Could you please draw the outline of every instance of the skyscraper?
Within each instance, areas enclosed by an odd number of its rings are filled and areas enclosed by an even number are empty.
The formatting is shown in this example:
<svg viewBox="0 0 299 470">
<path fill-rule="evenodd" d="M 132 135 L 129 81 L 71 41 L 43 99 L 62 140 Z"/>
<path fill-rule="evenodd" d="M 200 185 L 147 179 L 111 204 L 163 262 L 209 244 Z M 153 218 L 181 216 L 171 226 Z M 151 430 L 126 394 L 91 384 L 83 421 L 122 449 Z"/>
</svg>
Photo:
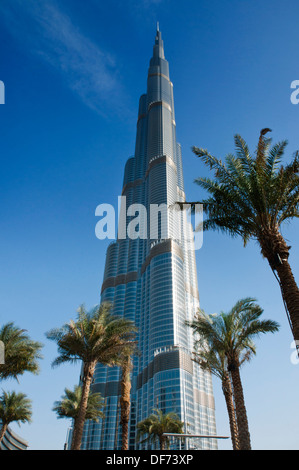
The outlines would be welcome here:
<svg viewBox="0 0 299 470">
<path fill-rule="evenodd" d="M 169 209 L 176 201 L 185 201 L 181 154 L 181 147 L 177 142 L 173 95 L 173 85 L 169 77 L 169 66 L 164 54 L 164 48 L 161 33 L 158 27 L 148 72 L 147 93 L 140 97 L 135 152 L 134 156 L 128 159 L 125 167 L 122 194 L 122 211 L 125 215 L 127 229 L 140 205 L 146 209 L 146 216 L 139 217 L 139 237 L 136 225 L 130 236 L 118 233 L 118 239 L 108 247 L 100 301 L 110 301 L 113 307 L 113 314 L 123 316 L 135 322 L 138 329 L 139 356 L 134 357 L 132 377 L 130 432 L 130 449 L 136 449 L 136 425 L 150 414 L 156 407 L 166 413 L 172 411 L 178 414 L 185 425 L 185 431 L 194 434 L 216 434 L 213 394 L 211 376 L 192 361 L 193 339 L 191 330 L 184 322 L 192 319 L 199 306 L 199 301 L 194 246 L 187 241 L 189 226 L 184 212 L 175 212 Z M 94 375 L 93 391 L 99 391 L 106 400 L 105 419 L 98 423 L 86 422 L 81 449 L 121 449 L 121 435 L 119 402 L 120 386 L 120 372 L 118 368 L 107 368 L 99 364 Z M 217 448 L 217 442 L 213 440 L 194 439 L 188 445 L 206 449 Z"/>
</svg>

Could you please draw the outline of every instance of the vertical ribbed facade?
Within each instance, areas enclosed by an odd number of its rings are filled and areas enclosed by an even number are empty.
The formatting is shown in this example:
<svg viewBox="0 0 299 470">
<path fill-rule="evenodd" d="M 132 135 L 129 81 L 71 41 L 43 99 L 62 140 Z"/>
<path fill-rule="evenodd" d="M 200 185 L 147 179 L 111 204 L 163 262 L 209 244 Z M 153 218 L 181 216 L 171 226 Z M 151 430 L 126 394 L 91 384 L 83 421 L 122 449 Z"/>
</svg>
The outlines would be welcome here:
<svg viewBox="0 0 299 470">
<path fill-rule="evenodd" d="M 135 357 L 132 378 L 130 430 L 130 449 L 137 449 L 136 438 L 136 424 L 150 414 L 155 407 L 165 412 L 175 411 L 186 424 L 185 431 L 194 434 L 216 434 L 214 403 L 211 376 L 191 360 L 193 347 L 192 330 L 185 325 L 185 320 L 191 320 L 199 307 L 199 301 L 195 253 L 183 239 L 188 226 L 185 213 L 167 210 L 175 201 L 185 201 L 182 166 L 181 147 L 177 142 L 173 95 L 173 86 L 169 78 L 169 66 L 165 58 L 161 33 L 158 29 L 148 72 L 147 93 L 141 96 L 139 103 L 135 152 L 134 156 L 128 159 L 125 167 L 122 194 L 126 206 L 121 210 L 130 210 L 126 220 L 127 226 L 136 217 L 133 204 L 141 204 L 147 209 L 145 218 L 140 218 L 140 225 L 147 230 L 146 236 L 119 238 L 108 247 L 100 301 L 110 301 L 113 307 L 112 313 L 133 320 L 138 328 L 138 339 L 140 355 Z M 120 373 L 119 368 L 107 368 L 99 364 L 96 369 L 92 390 L 101 392 L 106 402 L 105 418 L 98 423 L 86 422 L 81 449 L 121 449 L 120 411 L 119 407 Z M 206 449 L 217 449 L 217 442 L 212 439 L 193 439 L 188 446 Z"/>
</svg>

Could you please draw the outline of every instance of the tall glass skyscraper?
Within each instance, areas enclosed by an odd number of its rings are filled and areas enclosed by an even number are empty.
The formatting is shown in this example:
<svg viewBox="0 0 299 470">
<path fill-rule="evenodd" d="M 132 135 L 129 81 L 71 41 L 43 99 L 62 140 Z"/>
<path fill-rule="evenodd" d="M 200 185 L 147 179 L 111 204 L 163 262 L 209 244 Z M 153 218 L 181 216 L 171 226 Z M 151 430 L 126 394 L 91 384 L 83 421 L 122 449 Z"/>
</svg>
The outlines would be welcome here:
<svg viewBox="0 0 299 470">
<path fill-rule="evenodd" d="M 108 247 L 100 301 L 109 301 L 113 307 L 113 314 L 123 316 L 135 322 L 138 329 L 138 339 L 140 355 L 134 358 L 132 377 L 130 429 L 130 449 L 137 449 L 136 438 L 136 425 L 158 407 L 165 413 L 172 411 L 177 413 L 185 424 L 185 431 L 194 434 L 216 434 L 214 403 L 211 376 L 192 361 L 193 338 L 191 329 L 184 322 L 192 319 L 199 306 L 199 300 L 194 246 L 186 241 L 188 226 L 186 213 L 168 210 L 177 201 L 185 201 L 181 154 L 181 147 L 177 142 L 173 95 L 173 85 L 169 77 L 169 65 L 165 58 L 161 33 L 158 27 L 148 72 L 147 93 L 140 97 L 135 152 L 134 157 L 128 159 L 125 167 L 122 194 L 122 211 L 126 211 L 126 229 L 140 204 L 146 208 L 146 216 L 139 217 L 139 236 L 128 236 L 118 233 L 118 239 Z M 120 372 L 118 368 L 107 368 L 98 364 L 92 389 L 101 393 L 106 402 L 105 417 L 100 423 L 86 422 L 81 449 L 121 449 L 120 407 Z M 189 448 L 216 449 L 218 444 L 214 439 L 195 439 L 189 442 Z"/>
</svg>

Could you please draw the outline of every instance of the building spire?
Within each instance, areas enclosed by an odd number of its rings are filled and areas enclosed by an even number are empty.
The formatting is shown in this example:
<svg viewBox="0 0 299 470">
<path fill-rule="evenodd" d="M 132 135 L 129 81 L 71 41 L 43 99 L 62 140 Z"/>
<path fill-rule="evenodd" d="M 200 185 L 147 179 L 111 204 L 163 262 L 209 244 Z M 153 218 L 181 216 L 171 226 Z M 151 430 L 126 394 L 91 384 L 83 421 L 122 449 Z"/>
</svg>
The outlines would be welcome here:
<svg viewBox="0 0 299 470">
<path fill-rule="evenodd" d="M 165 59 L 164 52 L 164 48 L 161 31 L 160 31 L 159 27 L 159 23 L 157 20 L 157 24 L 155 42 L 153 52 L 153 58 L 156 58 Z"/>
</svg>

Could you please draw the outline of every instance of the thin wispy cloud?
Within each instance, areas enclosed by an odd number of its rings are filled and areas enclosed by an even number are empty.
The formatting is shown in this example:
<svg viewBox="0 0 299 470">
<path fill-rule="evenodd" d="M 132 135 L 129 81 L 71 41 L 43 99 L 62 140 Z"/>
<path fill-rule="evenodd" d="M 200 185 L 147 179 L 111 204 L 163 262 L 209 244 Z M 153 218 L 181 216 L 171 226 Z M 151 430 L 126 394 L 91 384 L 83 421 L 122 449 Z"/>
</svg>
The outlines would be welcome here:
<svg viewBox="0 0 299 470">
<path fill-rule="evenodd" d="M 29 0 L 23 1 L 17 0 L 1 1 L 0 12 L 11 33 L 22 41 L 25 47 L 60 73 L 68 85 L 86 105 L 103 115 L 106 115 L 106 104 L 110 104 L 109 108 L 119 112 L 119 107 L 123 100 L 123 96 L 115 58 L 108 52 L 102 49 L 75 26 L 70 17 L 59 8 L 56 3 L 37 0 Z"/>
</svg>

